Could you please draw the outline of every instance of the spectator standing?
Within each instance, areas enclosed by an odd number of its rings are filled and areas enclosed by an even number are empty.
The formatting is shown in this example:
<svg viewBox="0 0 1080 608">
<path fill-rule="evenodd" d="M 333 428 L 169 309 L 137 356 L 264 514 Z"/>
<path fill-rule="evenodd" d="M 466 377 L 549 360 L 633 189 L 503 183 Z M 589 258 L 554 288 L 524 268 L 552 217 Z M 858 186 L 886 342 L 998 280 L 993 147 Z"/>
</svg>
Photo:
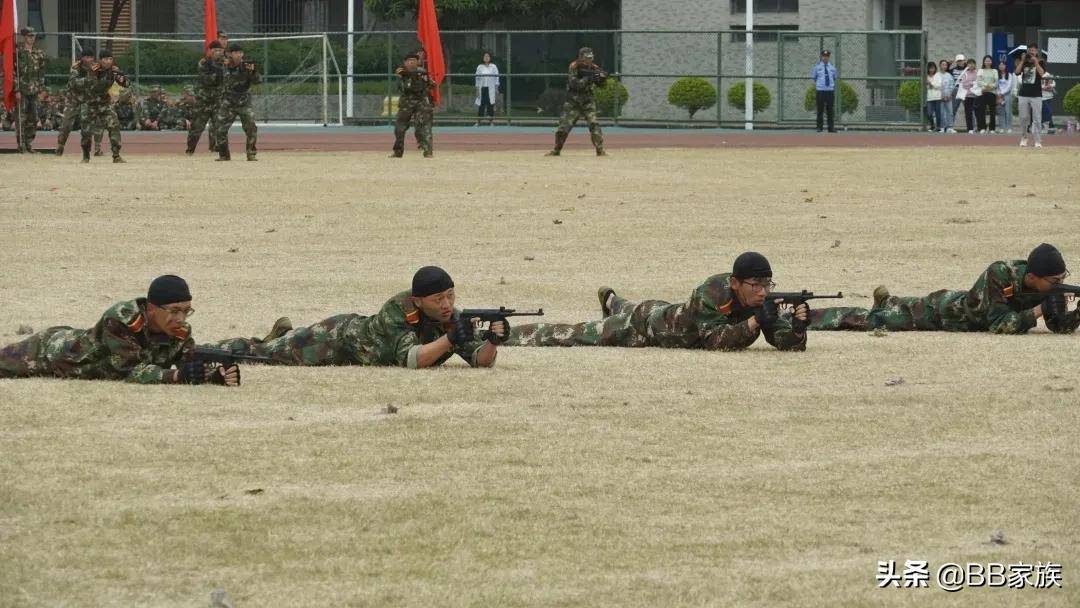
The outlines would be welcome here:
<svg viewBox="0 0 1080 608">
<path fill-rule="evenodd" d="M 1018 100 L 1021 136 L 1020 146 L 1025 148 L 1028 144 L 1028 135 L 1029 128 L 1033 135 L 1035 148 L 1041 148 L 1042 79 L 1046 72 L 1039 56 L 1039 50 L 1037 44 L 1029 44 L 1026 50 L 1015 59 L 1014 74 L 1018 76 L 1019 83 Z"/>
<path fill-rule="evenodd" d="M 958 82 L 958 91 L 957 95 L 961 98 L 963 103 L 966 127 L 966 132 L 972 134 L 976 133 L 975 112 L 975 101 L 979 94 L 977 86 L 977 73 L 975 61 L 971 59 L 966 62 L 964 71 L 960 75 Z"/>
<path fill-rule="evenodd" d="M 998 98 L 998 122 L 999 132 L 1012 133 L 1013 121 L 1012 101 L 1015 96 L 1017 85 L 1017 78 L 1008 68 L 1006 61 L 1002 60 L 998 65 L 998 88 L 997 92 Z"/>
<path fill-rule="evenodd" d="M 989 55 L 985 55 L 981 67 L 977 73 L 977 81 L 974 89 L 978 94 L 975 106 L 979 133 L 996 132 L 998 74 L 993 63 L 993 58 Z M 989 124 L 986 123 L 989 117 Z"/>
<path fill-rule="evenodd" d="M 475 103 L 478 107 L 478 120 L 475 126 L 480 126 L 485 114 L 489 117 L 489 126 L 494 124 L 495 104 L 499 88 L 499 71 L 497 67 L 492 61 L 492 55 L 488 52 L 483 52 L 482 61 L 476 68 L 476 88 L 477 94 Z"/>
<path fill-rule="evenodd" d="M 963 98 L 960 89 L 960 85 L 961 77 L 966 70 L 967 61 L 965 55 L 958 54 L 951 65 L 950 74 L 952 77 L 954 90 L 951 113 L 950 126 L 955 125 L 955 118 L 959 109 L 963 102 Z M 951 130 L 955 133 L 955 127 Z"/>
<path fill-rule="evenodd" d="M 930 61 L 927 65 L 926 80 L 927 112 L 929 119 L 929 131 L 941 130 L 944 133 L 943 121 L 944 123 L 944 114 L 942 106 L 942 77 L 937 68 L 936 64 Z"/>
<path fill-rule="evenodd" d="M 830 63 L 831 53 L 828 49 L 821 52 L 820 61 L 814 65 L 810 72 L 810 77 L 814 81 L 816 93 L 816 120 L 817 132 L 823 132 L 823 117 L 827 115 L 828 132 L 832 133 L 836 132 L 834 125 L 834 112 L 837 69 Z"/>
<path fill-rule="evenodd" d="M 941 127 L 942 132 L 954 132 L 953 125 L 955 114 L 955 107 L 953 103 L 956 88 L 954 79 L 950 71 L 950 62 L 945 59 L 940 61 L 938 73 L 942 81 L 942 90 L 941 109 L 943 120 Z"/>
<path fill-rule="evenodd" d="M 1042 86 L 1042 118 L 1046 121 L 1047 125 L 1046 133 L 1054 134 L 1056 130 L 1053 120 L 1053 114 L 1052 103 L 1056 93 L 1056 81 L 1054 76 L 1048 72 L 1043 75 Z"/>
</svg>

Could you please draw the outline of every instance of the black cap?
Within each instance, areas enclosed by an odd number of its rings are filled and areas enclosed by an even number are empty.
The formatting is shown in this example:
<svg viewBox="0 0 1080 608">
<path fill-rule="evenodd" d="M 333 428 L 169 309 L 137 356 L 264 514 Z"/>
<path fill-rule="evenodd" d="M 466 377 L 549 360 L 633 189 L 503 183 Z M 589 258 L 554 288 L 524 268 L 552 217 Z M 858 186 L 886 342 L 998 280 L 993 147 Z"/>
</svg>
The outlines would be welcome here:
<svg viewBox="0 0 1080 608">
<path fill-rule="evenodd" d="M 99 59 L 109 58 L 113 58 L 113 53 L 108 50 L 104 50 L 99 53 Z"/>
<path fill-rule="evenodd" d="M 230 43 L 228 46 L 227 51 L 230 52 L 239 51 L 243 51 L 243 48 L 237 43 Z"/>
<path fill-rule="evenodd" d="M 432 266 L 427 266 L 418 270 L 414 275 L 412 282 L 411 296 L 416 297 L 425 297 L 445 291 L 454 287 L 453 281 L 448 273 L 444 270 L 438 267 Z"/>
<path fill-rule="evenodd" d="M 831 56 L 831 51 L 827 49 L 826 49 L 822 51 L 821 55 L 824 56 Z"/>
<path fill-rule="evenodd" d="M 1066 266 L 1062 255 L 1058 249 L 1052 245 L 1046 243 L 1042 243 L 1030 252 L 1027 261 L 1027 272 L 1039 277 L 1043 277 L 1059 275 L 1066 272 Z"/>
<path fill-rule="evenodd" d="M 219 40 L 212 40 L 208 46 L 208 48 L 212 49 L 217 48 L 223 48 L 223 46 Z"/>
<path fill-rule="evenodd" d="M 768 261 L 762 254 L 750 251 L 740 254 L 736 259 L 733 265 L 732 275 L 737 279 L 741 280 L 751 278 L 772 278 L 772 272 L 771 267 Z"/>
<path fill-rule="evenodd" d="M 405 60 L 414 59 L 419 60 L 419 58 L 418 54 L 414 53 L 410 53 L 404 57 Z"/>
<path fill-rule="evenodd" d="M 188 286 L 185 280 L 178 276 L 174 275 L 163 275 L 153 280 L 148 291 L 147 300 L 151 303 L 157 306 L 162 306 L 178 302 L 186 302 L 192 299 Z"/>
</svg>

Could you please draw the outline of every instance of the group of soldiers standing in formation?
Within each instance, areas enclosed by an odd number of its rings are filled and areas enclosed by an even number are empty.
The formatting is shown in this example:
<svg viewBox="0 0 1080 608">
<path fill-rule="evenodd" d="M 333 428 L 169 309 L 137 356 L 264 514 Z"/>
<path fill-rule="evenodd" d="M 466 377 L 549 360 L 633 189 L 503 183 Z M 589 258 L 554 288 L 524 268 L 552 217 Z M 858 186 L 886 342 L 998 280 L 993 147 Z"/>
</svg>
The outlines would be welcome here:
<svg viewBox="0 0 1080 608">
<path fill-rule="evenodd" d="M 83 162 L 89 162 L 92 142 L 98 156 L 104 131 L 108 132 L 114 162 L 122 164 L 120 131 L 133 129 L 150 130 L 188 130 L 186 154 L 193 155 L 203 131 L 207 130 L 210 149 L 219 153 L 218 160 L 231 160 L 227 132 L 238 118 L 245 134 L 246 160 L 257 160 L 257 131 L 250 88 L 261 82 L 257 64 L 243 60 L 243 49 L 220 31 L 198 63 L 195 86 L 185 88 L 181 101 L 171 104 L 161 86 L 152 87 L 149 97 L 140 103 L 110 51 L 103 51 L 96 56 L 87 49 L 71 67 L 65 96 L 50 95 L 45 86 L 45 52 L 35 47 L 36 33 L 30 28 L 22 29 L 23 43 L 17 55 L 20 100 L 13 117 L 5 117 L 15 128 L 20 151 L 31 152 L 37 129 L 58 129 L 56 154 L 62 156 L 69 135 L 79 121 Z M 424 157 L 433 157 L 432 130 L 436 84 L 425 68 L 423 50 L 406 56 L 403 65 L 394 70 L 401 82 L 392 157 L 403 157 L 406 132 L 411 126 Z M 569 66 L 566 99 L 555 135 L 555 146 L 547 155 L 558 156 L 577 121 L 585 119 L 598 157 L 606 155 L 593 89 L 604 84 L 608 75 L 595 63 L 593 50 L 585 46 Z"/>
<path fill-rule="evenodd" d="M 208 130 L 210 149 L 219 155 L 217 160 L 231 160 L 227 134 L 233 123 L 239 118 L 246 136 L 247 160 L 256 161 L 257 130 L 251 103 L 251 87 L 261 81 L 256 63 L 244 61 L 242 48 L 220 32 L 217 40 L 212 41 L 197 67 L 197 80 L 194 86 L 185 87 L 181 99 L 173 104 L 160 86 L 151 87 L 149 96 L 140 102 L 109 50 L 96 54 L 86 49 L 71 67 L 66 92 L 62 97 L 50 95 L 45 86 L 46 57 L 42 50 L 35 47 L 37 33 L 29 27 L 20 31 L 23 39 L 17 55 L 19 101 L 13 116 L 5 117 L 15 130 L 20 151 L 31 152 L 38 129 L 55 128 L 58 132 L 56 154 L 63 155 L 68 137 L 78 123 L 84 162 L 89 162 L 92 141 L 98 156 L 104 131 L 108 133 L 114 162 L 122 164 L 120 130 L 186 130 L 188 134 L 186 153 L 192 155 L 204 130 Z"/>
<path fill-rule="evenodd" d="M 1044 242 L 1023 259 L 992 262 L 968 291 L 940 290 L 923 297 L 894 297 L 883 285 L 875 290 L 873 308 L 843 307 L 810 309 L 805 292 L 776 294 L 769 260 L 759 253 L 746 251 L 735 259 L 731 272 L 714 275 L 695 288 L 686 302 L 674 303 L 658 300 L 630 301 L 606 286 L 597 290 L 602 318 L 575 324 L 533 323 L 511 327 L 500 308 L 485 329 L 474 315 L 477 311 L 456 309 L 455 285 L 447 271 L 430 265 L 415 272 L 410 288 L 391 297 L 374 316 L 351 313 L 336 315 L 307 327 L 295 328 L 287 317 L 279 318 L 265 337 L 234 338 L 196 346 L 188 319 L 194 312 L 189 286 L 182 278 L 168 274 L 153 280 L 145 297 L 113 304 L 91 330 L 51 327 L 0 350 L 0 378 L 45 377 L 122 380 L 133 382 L 240 385 L 238 360 L 255 358 L 267 364 L 301 366 L 359 365 L 422 368 L 440 365 L 456 354 L 473 367 L 493 367 L 500 346 L 579 346 L 650 347 L 737 351 L 750 347 L 760 336 L 779 351 L 805 351 L 808 330 L 955 331 L 1021 335 L 1037 325 L 1040 318 L 1051 333 L 1073 333 L 1080 325 L 1080 302 L 1070 311 L 1066 295 L 1080 293 L 1080 288 L 1063 284 L 1069 274 L 1060 251 Z"/>
</svg>

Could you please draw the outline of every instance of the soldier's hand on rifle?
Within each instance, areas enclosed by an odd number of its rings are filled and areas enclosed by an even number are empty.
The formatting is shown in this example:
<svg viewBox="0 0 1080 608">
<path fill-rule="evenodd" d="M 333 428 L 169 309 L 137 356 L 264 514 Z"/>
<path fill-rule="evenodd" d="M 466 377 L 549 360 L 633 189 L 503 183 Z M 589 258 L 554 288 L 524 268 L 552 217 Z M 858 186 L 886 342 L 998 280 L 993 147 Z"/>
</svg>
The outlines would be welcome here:
<svg viewBox="0 0 1080 608">
<path fill-rule="evenodd" d="M 179 367 L 176 374 L 177 382 L 183 384 L 190 384 L 194 385 L 201 384 L 206 380 L 206 370 L 203 361 L 197 359 L 193 359 L 183 362 Z"/>
<path fill-rule="evenodd" d="M 794 331 L 801 334 L 805 331 L 808 325 L 809 304 L 804 302 L 795 307 L 793 311 L 791 324 Z"/>
<path fill-rule="evenodd" d="M 447 334 L 447 338 L 453 346 L 460 346 L 474 339 L 474 329 L 470 319 L 462 319 L 458 314 L 453 317 L 454 326 Z"/>
<path fill-rule="evenodd" d="M 207 379 L 210 383 L 219 385 L 230 386 L 240 386 L 240 371 L 238 365 L 234 364 L 231 367 L 219 366 L 211 370 Z"/>
<path fill-rule="evenodd" d="M 504 319 L 492 322 L 487 335 L 487 341 L 493 344 L 498 345 L 503 343 L 509 338 L 510 326 L 508 320 Z"/>
<path fill-rule="evenodd" d="M 777 304 L 773 301 L 766 301 L 755 311 L 754 318 L 762 331 L 770 331 L 774 326 L 778 318 L 778 309 Z"/>
</svg>

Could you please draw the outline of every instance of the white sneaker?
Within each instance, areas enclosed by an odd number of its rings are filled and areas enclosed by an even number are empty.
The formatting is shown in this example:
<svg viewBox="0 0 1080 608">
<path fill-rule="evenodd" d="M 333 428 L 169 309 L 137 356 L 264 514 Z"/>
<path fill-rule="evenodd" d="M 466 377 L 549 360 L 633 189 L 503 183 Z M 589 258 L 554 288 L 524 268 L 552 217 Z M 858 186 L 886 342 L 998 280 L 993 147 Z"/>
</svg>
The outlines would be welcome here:
<svg viewBox="0 0 1080 608">
<path fill-rule="evenodd" d="M 1026 137 L 1025 137 L 1020 140 L 1020 142 L 1019 146 L 1022 147 L 1027 147 L 1028 145 L 1028 141 Z"/>
<path fill-rule="evenodd" d="M 954 134 L 958 132 L 953 128 L 950 127 L 947 132 L 951 134 Z"/>
<path fill-rule="evenodd" d="M 1040 142 L 1036 142 L 1034 145 L 1035 148 L 1041 148 L 1043 147 L 1041 143 Z"/>
<path fill-rule="evenodd" d="M 987 132 L 986 128 L 978 131 L 979 134 L 986 134 Z"/>
<path fill-rule="evenodd" d="M 1008 128 L 1006 132 L 1007 134 L 1011 134 L 1013 133 L 1013 129 L 1012 128 Z"/>
</svg>

